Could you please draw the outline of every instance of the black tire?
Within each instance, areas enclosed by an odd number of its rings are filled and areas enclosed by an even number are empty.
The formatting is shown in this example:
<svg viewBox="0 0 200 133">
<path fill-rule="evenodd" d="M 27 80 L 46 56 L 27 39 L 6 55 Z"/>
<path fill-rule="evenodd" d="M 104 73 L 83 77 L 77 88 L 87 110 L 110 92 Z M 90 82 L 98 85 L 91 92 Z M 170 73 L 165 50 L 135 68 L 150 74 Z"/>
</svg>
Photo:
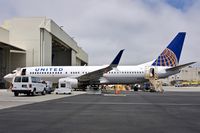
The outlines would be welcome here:
<svg viewBox="0 0 200 133">
<path fill-rule="evenodd" d="M 14 92 L 14 96 L 18 96 L 20 94 L 18 92 Z"/>
<path fill-rule="evenodd" d="M 40 93 L 43 95 L 47 94 L 46 93 L 46 89 L 45 89 Z"/>
<path fill-rule="evenodd" d="M 36 95 L 36 90 L 35 87 L 32 93 L 31 91 L 31 95 L 34 96 Z"/>
<path fill-rule="evenodd" d="M 138 87 L 134 87 L 134 91 L 138 91 Z"/>
<path fill-rule="evenodd" d="M 152 89 L 150 89 L 150 92 L 156 92 L 156 90 Z"/>
<path fill-rule="evenodd" d="M 27 92 L 27 96 L 30 96 L 30 92 Z"/>
</svg>

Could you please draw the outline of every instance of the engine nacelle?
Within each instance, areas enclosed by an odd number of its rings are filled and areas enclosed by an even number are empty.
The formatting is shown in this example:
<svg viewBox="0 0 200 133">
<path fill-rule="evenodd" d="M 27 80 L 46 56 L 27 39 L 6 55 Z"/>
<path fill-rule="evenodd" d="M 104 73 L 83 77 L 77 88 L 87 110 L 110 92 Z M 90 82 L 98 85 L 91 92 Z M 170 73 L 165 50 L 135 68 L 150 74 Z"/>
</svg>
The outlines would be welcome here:
<svg viewBox="0 0 200 133">
<path fill-rule="evenodd" d="M 72 88 L 78 88 L 78 80 L 73 78 L 62 78 L 60 79 L 59 80 L 59 84 L 63 83 L 70 84 Z"/>
</svg>

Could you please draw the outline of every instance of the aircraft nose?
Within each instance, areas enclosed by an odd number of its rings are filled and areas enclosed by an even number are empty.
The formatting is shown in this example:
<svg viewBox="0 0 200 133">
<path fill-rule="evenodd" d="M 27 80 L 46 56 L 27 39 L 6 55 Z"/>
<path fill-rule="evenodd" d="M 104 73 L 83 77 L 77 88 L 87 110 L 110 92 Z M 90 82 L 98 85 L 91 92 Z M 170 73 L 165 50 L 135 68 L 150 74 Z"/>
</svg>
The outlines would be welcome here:
<svg viewBox="0 0 200 133">
<path fill-rule="evenodd" d="M 9 77 L 9 74 L 8 74 L 3 77 L 5 80 Z"/>
<path fill-rule="evenodd" d="M 6 81 L 11 82 L 12 82 L 12 80 L 14 76 L 13 74 L 8 74 L 3 77 Z"/>
</svg>

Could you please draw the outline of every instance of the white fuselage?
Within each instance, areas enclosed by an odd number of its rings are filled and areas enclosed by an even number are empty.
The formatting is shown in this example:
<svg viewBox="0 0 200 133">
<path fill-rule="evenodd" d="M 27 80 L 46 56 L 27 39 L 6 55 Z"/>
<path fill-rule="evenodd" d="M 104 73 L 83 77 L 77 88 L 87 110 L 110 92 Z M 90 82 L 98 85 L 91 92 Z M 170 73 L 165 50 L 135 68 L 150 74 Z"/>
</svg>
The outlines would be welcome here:
<svg viewBox="0 0 200 133">
<path fill-rule="evenodd" d="M 106 73 L 99 79 L 99 83 L 102 84 L 130 84 L 147 81 L 147 77 L 149 73 L 150 68 L 154 68 L 156 75 L 157 73 L 158 78 L 164 78 L 174 74 L 178 73 L 177 71 L 173 72 L 166 72 L 165 69 L 170 67 L 152 66 L 139 65 L 137 66 L 119 66 L 110 71 Z M 30 76 L 41 77 L 42 80 L 51 81 L 55 83 L 57 83 L 60 78 L 64 78 L 68 77 L 72 78 L 76 78 L 80 76 L 100 69 L 105 67 L 107 66 L 40 66 L 36 67 L 27 67 L 21 68 L 20 72 L 18 72 L 18 75 L 25 75 Z M 8 74 L 4 77 L 6 80 L 6 76 L 7 76 L 7 80 L 10 76 L 12 79 L 13 75 L 12 76 Z"/>
</svg>

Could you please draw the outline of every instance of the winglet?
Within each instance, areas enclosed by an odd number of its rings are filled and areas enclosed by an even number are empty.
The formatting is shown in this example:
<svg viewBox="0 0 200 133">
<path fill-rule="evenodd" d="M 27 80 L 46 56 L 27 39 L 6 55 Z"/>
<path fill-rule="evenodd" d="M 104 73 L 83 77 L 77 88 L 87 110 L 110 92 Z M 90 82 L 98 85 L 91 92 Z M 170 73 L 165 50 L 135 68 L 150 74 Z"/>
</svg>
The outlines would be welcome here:
<svg viewBox="0 0 200 133">
<path fill-rule="evenodd" d="M 125 49 L 121 50 L 120 51 L 110 65 L 112 67 L 117 67 L 118 65 L 124 50 Z"/>
</svg>

